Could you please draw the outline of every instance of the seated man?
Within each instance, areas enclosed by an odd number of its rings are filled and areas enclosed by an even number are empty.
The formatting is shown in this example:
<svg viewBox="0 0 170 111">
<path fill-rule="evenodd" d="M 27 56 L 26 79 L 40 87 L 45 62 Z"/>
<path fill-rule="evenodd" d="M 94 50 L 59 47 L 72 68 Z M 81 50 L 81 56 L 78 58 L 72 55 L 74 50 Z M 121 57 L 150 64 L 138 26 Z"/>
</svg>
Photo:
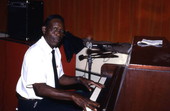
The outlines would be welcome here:
<svg viewBox="0 0 170 111">
<path fill-rule="evenodd" d="M 64 35 L 64 19 L 59 15 L 51 15 L 46 19 L 42 28 L 43 36 L 34 44 L 27 50 L 24 57 L 22 66 L 21 75 L 19 79 L 16 87 L 16 91 L 18 96 L 18 110 L 21 111 L 80 111 L 84 110 L 86 111 L 86 107 L 88 107 L 93 110 L 96 111 L 97 107 L 99 107 L 99 104 L 77 93 L 61 89 L 61 86 L 64 86 L 76 84 L 81 84 L 87 87 L 88 88 L 90 92 L 92 90 L 90 86 L 90 85 L 94 85 L 101 88 L 103 87 L 103 85 L 81 77 L 73 77 L 65 75 L 63 71 L 61 60 L 61 55 L 59 50 L 58 47 Z"/>
</svg>

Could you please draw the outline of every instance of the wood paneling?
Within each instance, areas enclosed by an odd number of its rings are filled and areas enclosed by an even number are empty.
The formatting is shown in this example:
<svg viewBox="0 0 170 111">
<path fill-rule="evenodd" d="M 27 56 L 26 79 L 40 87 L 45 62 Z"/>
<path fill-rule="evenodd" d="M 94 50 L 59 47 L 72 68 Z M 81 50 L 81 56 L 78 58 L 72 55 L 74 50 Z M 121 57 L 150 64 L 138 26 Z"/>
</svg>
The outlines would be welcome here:
<svg viewBox="0 0 170 111">
<path fill-rule="evenodd" d="M 17 105 L 17 100 L 15 94 L 16 94 L 15 90 L 16 86 L 16 83 L 19 77 L 20 73 L 21 65 L 22 65 L 22 61 L 25 51 L 28 47 L 27 45 L 17 43 L 8 41 L 0 40 L 0 51 L 2 52 L 0 58 L 1 56 L 0 61 L 3 61 L 0 64 L 1 69 L 0 72 L 0 79 L 1 83 L 0 88 L 1 88 L 0 95 L 0 103 L 1 101 L 0 111 L 14 111 Z"/>
<path fill-rule="evenodd" d="M 96 40 L 102 41 L 123 42 L 131 42 L 133 37 L 138 35 L 157 36 L 164 36 L 170 40 L 169 34 L 169 28 L 170 24 L 168 20 L 170 16 L 168 12 L 170 9 L 168 5 L 170 1 L 166 0 L 110 0 L 54 0 L 49 2 L 48 0 L 44 0 L 45 4 L 45 16 L 46 16 L 52 13 L 58 13 L 62 15 L 65 19 L 66 23 L 66 28 L 74 34 L 82 38 L 90 35 L 91 36 Z M 52 10 L 54 9 L 54 5 L 56 6 L 56 10 Z"/>
<path fill-rule="evenodd" d="M 44 0 L 44 18 L 51 14 L 58 14 L 62 15 L 65 19 L 66 26 L 66 30 L 72 32 L 73 34 L 82 38 L 90 36 L 95 40 L 101 41 L 124 42 L 131 42 L 133 37 L 141 35 L 154 36 L 165 36 L 170 41 L 170 13 L 169 14 L 170 8 L 169 6 L 170 2 L 169 0 Z M 7 0 L 1 0 L 0 3 L 2 10 L 0 10 L 1 19 L 0 22 L 1 22 L 0 31 L 6 31 L 7 13 Z"/>
</svg>

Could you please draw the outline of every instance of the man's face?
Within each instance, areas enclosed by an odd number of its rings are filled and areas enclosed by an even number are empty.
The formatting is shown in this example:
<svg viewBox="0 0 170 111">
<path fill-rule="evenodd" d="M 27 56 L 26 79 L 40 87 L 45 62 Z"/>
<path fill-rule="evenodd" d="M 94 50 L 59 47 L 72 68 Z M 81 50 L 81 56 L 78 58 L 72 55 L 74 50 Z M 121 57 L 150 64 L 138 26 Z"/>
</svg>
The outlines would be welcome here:
<svg viewBox="0 0 170 111">
<path fill-rule="evenodd" d="M 47 42 L 50 46 L 51 47 L 53 48 L 58 46 L 61 40 L 64 35 L 64 24 L 58 19 L 53 19 L 52 21 L 51 19 L 49 26 L 45 27 L 44 26 L 42 30 L 43 30 L 44 37 Z"/>
</svg>

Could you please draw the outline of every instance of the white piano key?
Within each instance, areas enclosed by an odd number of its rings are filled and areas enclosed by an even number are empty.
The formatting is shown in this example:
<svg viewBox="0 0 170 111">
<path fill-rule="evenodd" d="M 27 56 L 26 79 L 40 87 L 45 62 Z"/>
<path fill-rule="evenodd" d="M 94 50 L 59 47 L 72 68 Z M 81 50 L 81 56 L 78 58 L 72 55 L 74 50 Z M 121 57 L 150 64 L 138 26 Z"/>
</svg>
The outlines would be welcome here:
<svg viewBox="0 0 170 111">
<path fill-rule="evenodd" d="M 101 89 L 101 88 L 96 87 L 93 92 L 90 98 L 90 100 L 95 101 L 96 101 L 97 98 L 100 93 Z M 106 77 L 101 77 L 99 81 L 100 84 L 104 84 L 106 80 Z"/>
<path fill-rule="evenodd" d="M 90 100 L 95 101 L 96 101 L 101 91 L 101 88 L 96 87 L 93 92 L 90 98 Z M 104 84 L 106 80 L 106 77 L 101 77 L 99 81 L 100 84 Z M 90 108 L 86 107 L 86 110 L 88 111 L 92 111 Z"/>
</svg>

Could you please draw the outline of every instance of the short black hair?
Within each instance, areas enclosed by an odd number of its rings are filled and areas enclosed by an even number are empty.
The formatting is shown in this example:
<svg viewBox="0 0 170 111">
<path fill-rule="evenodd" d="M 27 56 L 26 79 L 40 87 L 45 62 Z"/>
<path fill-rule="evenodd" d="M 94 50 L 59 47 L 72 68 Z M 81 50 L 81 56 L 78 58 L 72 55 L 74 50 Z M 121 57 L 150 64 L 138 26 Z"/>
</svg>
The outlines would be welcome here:
<svg viewBox="0 0 170 111">
<path fill-rule="evenodd" d="M 54 19 L 58 19 L 61 20 L 61 21 L 64 25 L 64 18 L 61 16 L 57 14 L 52 15 L 48 16 L 44 22 L 43 26 L 47 26 L 46 27 L 49 25 L 50 21 Z"/>
</svg>

